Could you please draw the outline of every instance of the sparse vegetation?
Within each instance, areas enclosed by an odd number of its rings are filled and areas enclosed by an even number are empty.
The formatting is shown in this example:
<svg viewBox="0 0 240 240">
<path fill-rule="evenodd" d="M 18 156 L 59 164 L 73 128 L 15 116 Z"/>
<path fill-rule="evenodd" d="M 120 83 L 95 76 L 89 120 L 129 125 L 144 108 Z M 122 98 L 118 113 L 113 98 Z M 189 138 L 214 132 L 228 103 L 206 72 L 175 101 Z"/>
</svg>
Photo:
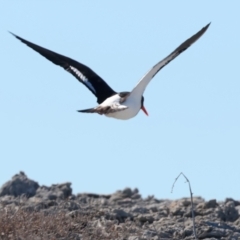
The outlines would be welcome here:
<svg viewBox="0 0 240 240">
<path fill-rule="evenodd" d="M 185 198 L 177 200 L 163 200 L 157 199 L 153 196 L 143 199 L 136 188 L 133 190 L 129 188 L 108 195 L 90 194 L 84 194 L 72 195 L 71 183 L 56 184 L 49 187 L 43 186 L 39 186 L 35 181 L 28 179 L 25 174 L 22 172 L 16 175 L 0 188 L 0 240 L 91 240 L 141 240 L 145 239 L 152 240 L 183 239 L 187 240 L 194 239 L 218 239 L 225 240 L 229 239 L 234 240 L 240 239 L 240 202 L 230 198 L 225 200 L 225 202 L 218 202 L 214 199 L 206 201 L 200 197 L 193 197 L 190 188 L 190 198 Z M 195 230 L 192 228 L 195 224 Z"/>
</svg>

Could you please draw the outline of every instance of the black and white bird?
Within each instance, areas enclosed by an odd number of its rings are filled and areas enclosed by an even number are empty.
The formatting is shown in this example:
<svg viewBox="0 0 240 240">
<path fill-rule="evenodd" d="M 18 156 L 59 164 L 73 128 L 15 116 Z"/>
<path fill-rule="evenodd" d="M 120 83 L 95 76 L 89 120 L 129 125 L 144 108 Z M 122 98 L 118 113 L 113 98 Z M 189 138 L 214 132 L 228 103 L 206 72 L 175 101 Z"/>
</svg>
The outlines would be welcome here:
<svg viewBox="0 0 240 240">
<path fill-rule="evenodd" d="M 12 33 L 15 37 L 40 54 L 55 64 L 62 67 L 69 72 L 88 88 L 97 98 L 98 106 L 91 108 L 83 110 L 79 110 L 78 112 L 89 113 L 94 113 L 103 114 L 108 117 L 125 120 L 135 117 L 141 108 L 146 115 L 148 114 L 144 106 L 144 99 L 143 94 L 146 87 L 153 77 L 166 65 L 189 47 L 203 35 L 209 27 L 210 23 L 184 42 L 177 48 L 165 58 L 152 67 L 142 78 L 134 88 L 131 92 L 116 92 L 99 76 L 92 70 L 88 67 L 72 59 L 49 50 L 32 43 Z"/>
</svg>

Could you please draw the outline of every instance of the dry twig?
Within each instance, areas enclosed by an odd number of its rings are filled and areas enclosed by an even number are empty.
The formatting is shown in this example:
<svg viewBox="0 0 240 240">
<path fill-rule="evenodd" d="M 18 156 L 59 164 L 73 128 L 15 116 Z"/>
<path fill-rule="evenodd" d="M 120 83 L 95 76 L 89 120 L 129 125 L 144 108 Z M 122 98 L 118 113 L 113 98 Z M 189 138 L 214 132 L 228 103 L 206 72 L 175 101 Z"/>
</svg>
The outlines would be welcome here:
<svg viewBox="0 0 240 240">
<path fill-rule="evenodd" d="M 194 236 L 196 240 L 198 240 L 196 232 L 195 221 L 194 209 L 193 202 L 193 194 L 191 188 L 190 182 L 188 178 L 186 177 L 184 173 L 181 172 L 177 177 L 174 182 L 172 186 L 171 193 L 173 192 L 173 189 L 176 182 L 181 175 L 186 179 L 186 182 L 188 182 L 190 194 L 191 200 L 191 208 L 192 214 L 193 230 Z"/>
</svg>

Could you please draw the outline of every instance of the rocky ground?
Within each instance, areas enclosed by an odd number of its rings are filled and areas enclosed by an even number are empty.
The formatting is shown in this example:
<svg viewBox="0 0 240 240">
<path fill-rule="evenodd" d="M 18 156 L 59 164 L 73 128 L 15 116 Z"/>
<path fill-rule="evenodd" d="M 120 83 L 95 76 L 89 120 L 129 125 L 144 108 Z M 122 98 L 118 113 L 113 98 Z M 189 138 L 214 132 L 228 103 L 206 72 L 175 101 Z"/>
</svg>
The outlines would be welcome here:
<svg viewBox="0 0 240 240">
<path fill-rule="evenodd" d="M 143 199 L 136 188 L 134 190 L 127 188 L 109 195 L 89 194 L 82 193 L 75 195 L 72 194 L 71 183 L 56 184 L 49 187 L 45 186 L 41 186 L 36 182 L 29 179 L 22 171 L 2 186 L 0 190 L 0 239 L 36 240 L 55 239 L 67 240 L 68 239 L 84 240 L 91 239 L 95 240 L 106 239 L 138 240 L 143 239 L 161 240 L 168 239 L 194 239 L 192 225 L 191 206 L 191 202 L 189 198 L 185 198 L 177 200 L 163 200 L 150 197 Z M 240 202 L 230 198 L 221 203 L 214 200 L 206 201 L 200 197 L 193 198 L 195 217 L 197 235 L 198 239 L 240 239 Z"/>
</svg>

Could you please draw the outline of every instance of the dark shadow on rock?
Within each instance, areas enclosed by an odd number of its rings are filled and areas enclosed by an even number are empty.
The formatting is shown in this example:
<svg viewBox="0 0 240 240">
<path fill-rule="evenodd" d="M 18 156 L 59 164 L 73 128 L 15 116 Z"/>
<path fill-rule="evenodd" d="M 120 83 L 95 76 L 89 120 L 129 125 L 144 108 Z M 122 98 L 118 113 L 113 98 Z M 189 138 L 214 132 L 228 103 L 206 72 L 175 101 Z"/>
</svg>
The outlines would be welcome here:
<svg viewBox="0 0 240 240">
<path fill-rule="evenodd" d="M 34 196 L 36 192 L 39 187 L 39 184 L 36 182 L 30 179 L 26 176 L 24 172 L 21 171 L 20 173 L 13 176 L 11 180 L 7 182 L 1 187 L 0 192 L 0 197 L 8 195 L 16 197 L 23 195 L 27 196 L 25 197 L 30 197 Z"/>
</svg>

